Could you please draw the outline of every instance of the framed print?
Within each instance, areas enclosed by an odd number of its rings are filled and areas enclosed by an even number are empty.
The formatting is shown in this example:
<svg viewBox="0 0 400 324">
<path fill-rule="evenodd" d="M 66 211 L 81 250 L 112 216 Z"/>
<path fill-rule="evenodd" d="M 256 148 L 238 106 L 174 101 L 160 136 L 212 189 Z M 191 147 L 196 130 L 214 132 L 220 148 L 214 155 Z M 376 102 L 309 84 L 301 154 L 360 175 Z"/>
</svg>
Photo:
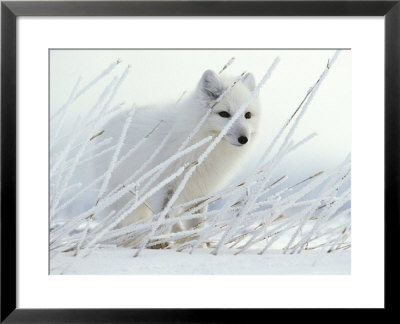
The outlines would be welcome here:
<svg viewBox="0 0 400 324">
<path fill-rule="evenodd" d="M 45 1 L 6 1 L 2 2 L 1 189 L 1 320 L 7 322 L 147 322 L 234 322 L 238 307 L 249 317 L 256 307 L 262 317 L 268 308 L 392 308 L 394 302 L 389 296 L 398 281 L 389 263 L 396 252 L 394 239 L 398 233 L 398 205 L 399 1 L 251 1 L 133 1 L 115 2 Z"/>
</svg>

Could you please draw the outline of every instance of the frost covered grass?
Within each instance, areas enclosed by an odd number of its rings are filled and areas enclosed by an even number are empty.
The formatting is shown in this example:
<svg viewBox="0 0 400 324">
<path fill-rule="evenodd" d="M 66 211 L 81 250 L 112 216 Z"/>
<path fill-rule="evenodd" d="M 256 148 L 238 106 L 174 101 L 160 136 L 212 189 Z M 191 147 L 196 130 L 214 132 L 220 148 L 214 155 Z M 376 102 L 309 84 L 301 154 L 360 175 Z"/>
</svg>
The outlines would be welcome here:
<svg viewBox="0 0 400 324">
<path fill-rule="evenodd" d="M 124 106 L 123 102 L 115 103 L 119 89 L 130 70 L 129 66 L 125 68 L 121 75 L 113 76 L 87 112 L 77 113 L 70 107 L 86 94 L 91 99 L 90 91 L 102 81 L 106 81 L 118 65 L 124 64 L 119 60 L 112 64 L 86 85 L 79 89 L 82 79 L 78 79 L 68 99 L 50 118 L 50 260 L 59 260 L 61 253 L 65 254 L 71 267 L 77 260 L 81 261 L 90 254 L 96 254 L 121 246 L 129 246 L 131 255 L 135 256 L 146 255 L 146 249 L 163 247 L 171 250 L 192 253 L 205 246 L 204 252 L 222 256 L 229 251 L 233 255 L 257 254 L 267 256 L 271 251 L 289 254 L 310 253 L 316 255 L 349 249 L 351 245 L 351 193 L 350 189 L 351 167 L 350 154 L 342 163 L 332 170 L 319 170 L 296 184 L 290 184 L 286 175 L 276 173 L 277 168 L 284 159 L 290 159 L 290 154 L 316 136 L 314 132 L 299 141 L 294 141 L 294 134 L 324 80 L 334 65 L 340 52 L 336 52 L 303 98 L 299 98 L 299 104 L 274 137 L 265 146 L 265 151 L 251 175 L 232 184 L 220 191 L 179 205 L 174 204 L 194 171 L 203 162 L 258 93 L 268 86 L 268 81 L 278 69 L 279 57 L 274 60 L 258 85 L 223 130 L 215 138 L 209 137 L 189 146 L 190 141 L 198 131 L 214 107 L 243 77 L 243 73 L 216 99 L 190 134 L 174 154 L 160 164 L 146 171 L 146 167 L 163 148 L 169 136 L 166 136 L 148 160 L 126 180 L 111 190 L 106 190 L 111 177 L 125 159 L 134 154 L 154 133 L 163 121 L 159 122 L 145 137 L 137 139 L 136 144 L 125 154 L 121 156 L 121 148 L 124 144 L 127 131 L 135 117 L 135 105 L 121 129 L 117 144 L 113 144 L 100 127 Z M 160 190 L 181 176 L 182 180 L 162 211 L 136 221 L 125 227 L 118 227 L 121 222 Z M 181 166 L 173 173 L 163 178 L 162 173 L 173 163 L 200 147 L 203 151 L 196 160 Z M 85 166 L 98 163 L 106 153 L 112 152 L 112 158 L 104 174 L 92 176 L 83 172 Z M 175 233 L 165 233 L 165 229 L 178 222 L 200 218 L 204 219 L 202 226 Z M 112 210 L 106 218 L 98 219 L 97 214 L 121 199 L 124 195 L 130 195 L 132 199 L 119 210 Z M 73 114 L 75 120 L 72 125 L 64 126 L 69 114 Z M 219 73 L 223 73 L 235 61 L 232 57 Z M 181 211 L 178 217 L 168 218 L 169 213 Z"/>
</svg>

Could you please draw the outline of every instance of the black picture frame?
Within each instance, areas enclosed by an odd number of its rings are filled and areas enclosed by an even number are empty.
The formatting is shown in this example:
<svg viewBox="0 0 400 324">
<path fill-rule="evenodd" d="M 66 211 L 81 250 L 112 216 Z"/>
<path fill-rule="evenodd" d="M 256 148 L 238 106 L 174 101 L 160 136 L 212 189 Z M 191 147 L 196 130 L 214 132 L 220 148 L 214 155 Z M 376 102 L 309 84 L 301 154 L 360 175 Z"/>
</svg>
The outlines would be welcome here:
<svg viewBox="0 0 400 324">
<path fill-rule="evenodd" d="M 400 94 L 400 1 L 275 1 L 258 1 L 2 1 L 1 6 L 1 318 L 1 322 L 10 323 L 133 323 L 161 322 L 165 323 L 242 322 L 243 314 L 249 322 L 258 317 L 266 316 L 265 310 L 237 310 L 217 309 L 211 310 L 129 309 L 22 309 L 16 308 L 17 293 L 16 278 L 17 267 L 16 262 L 16 196 L 17 184 L 16 165 L 17 161 L 16 150 L 17 137 L 16 110 L 16 42 L 17 38 L 16 19 L 20 16 L 385 16 L 385 197 L 385 310 L 396 310 L 397 304 L 393 293 L 397 290 L 399 281 L 397 268 L 390 265 L 398 256 L 399 214 L 399 183 L 400 179 L 399 168 L 400 147 L 399 142 L 400 116 L 399 112 Z"/>
</svg>

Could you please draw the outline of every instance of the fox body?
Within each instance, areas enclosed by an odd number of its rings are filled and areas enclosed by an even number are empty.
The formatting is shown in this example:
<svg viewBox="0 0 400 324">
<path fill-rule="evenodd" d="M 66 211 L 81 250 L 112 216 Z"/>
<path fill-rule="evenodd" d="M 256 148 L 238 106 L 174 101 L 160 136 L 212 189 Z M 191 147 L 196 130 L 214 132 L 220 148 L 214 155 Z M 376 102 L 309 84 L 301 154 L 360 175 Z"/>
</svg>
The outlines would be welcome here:
<svg viewBox="0 0 400 324">
<path fill-rule="evenodd" d="M 158 106 L 145 106 L 136 109 L 119 156 L 122 157 L 142 139 L 147 136 L 146 142 L 120 164 L 112 173 L 106 192 L 136 181 L 140 176 L 174 155 L 198 124 L 209 108 L 213 106 L 211 112 L 196 134 L 191 139 L 186 148 L 209 136 L 216 137 L 240 107 L 248 98 L 255 87 L 254 75 L 248 73 L 215 105 L 217 98 L 234 82 L 235 78 L 223 77 L 210 70 L 206 70 L 201 78 L 196 89 L 177 103 Z M 174 206 L 214 193 L 226 184 L 239 169 L 241 164 L 247 159 L 259 127 L 261 110 L 259 101 L 256 97 L 247 107 L 243 113 L 209 155 L 204 162 L 198 165 L 174 204 Z M 208 146 L 209 142 L 173 162 L 155 179 L 153 184 L 146 188 L 146 182 L 139 184 L 137 188 L 117 201 L 110 208 L 118 213 L 130 200 L 138 198 L 161 181 L 172 174 L 185 164 L 193 165 Z M 166 205 L 183 178 L 183 174 L 160 190 L 128 217 L 119 225 L 123 226 L 154 213 L 159 213 Z M 111 136 L 116 143 L 129 113 L 127 110 L 119 113 L 103 126 L 105 136 Z M 197 219 L 183 223 L 177 223 L 172 230 L 177 231 L 197 225 L 202 220 Z M 110 158 L 106 158 L 96 165 L 97 173 L 105 172 L 110 162 Z"/>
</svg>

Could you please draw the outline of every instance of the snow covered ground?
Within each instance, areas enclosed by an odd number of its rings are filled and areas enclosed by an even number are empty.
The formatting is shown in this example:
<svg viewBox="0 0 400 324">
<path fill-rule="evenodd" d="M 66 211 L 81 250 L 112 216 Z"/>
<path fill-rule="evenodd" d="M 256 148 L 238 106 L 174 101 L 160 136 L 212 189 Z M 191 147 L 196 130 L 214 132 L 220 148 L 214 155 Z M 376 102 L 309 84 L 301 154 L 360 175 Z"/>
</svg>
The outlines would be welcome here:
<svg viewBox="0 0 400 324">
<path fill-rule="evenodd" d="M 304 251 L 300 254 L 282 254 L 282 251 L 269 250 L 263 255 L 259 255 L 254 251 L 249 250 L 240 255 L 234 255 L 235 249 L 227 249 L 217 256 L 212 255 L 208 249 L 198 249 L 192 254 L 170 250 L 145 249 L 139 257 L 133 258 L 134 250 L 126 248 L 95 249 L 89 256 L 74 260 L 73 252 L 61 253 L 52 258 L 50 274 L 55 275 L 61 274 L 70 275 L 78 274 L 97 275 L 111 274 L 115 275 L 150 274 L 160 275 L 164 274 L 181 275 L 187 274 L 208 275 L 217 274 L 221 275 L 252 274 L 268 274 L 272 275 L 291 274 L 305 274 L 309 275 L 322 274 L 351 274 L 351 254 L 350 250 L 327 253 L 312 251 Z"/>
</svg>

